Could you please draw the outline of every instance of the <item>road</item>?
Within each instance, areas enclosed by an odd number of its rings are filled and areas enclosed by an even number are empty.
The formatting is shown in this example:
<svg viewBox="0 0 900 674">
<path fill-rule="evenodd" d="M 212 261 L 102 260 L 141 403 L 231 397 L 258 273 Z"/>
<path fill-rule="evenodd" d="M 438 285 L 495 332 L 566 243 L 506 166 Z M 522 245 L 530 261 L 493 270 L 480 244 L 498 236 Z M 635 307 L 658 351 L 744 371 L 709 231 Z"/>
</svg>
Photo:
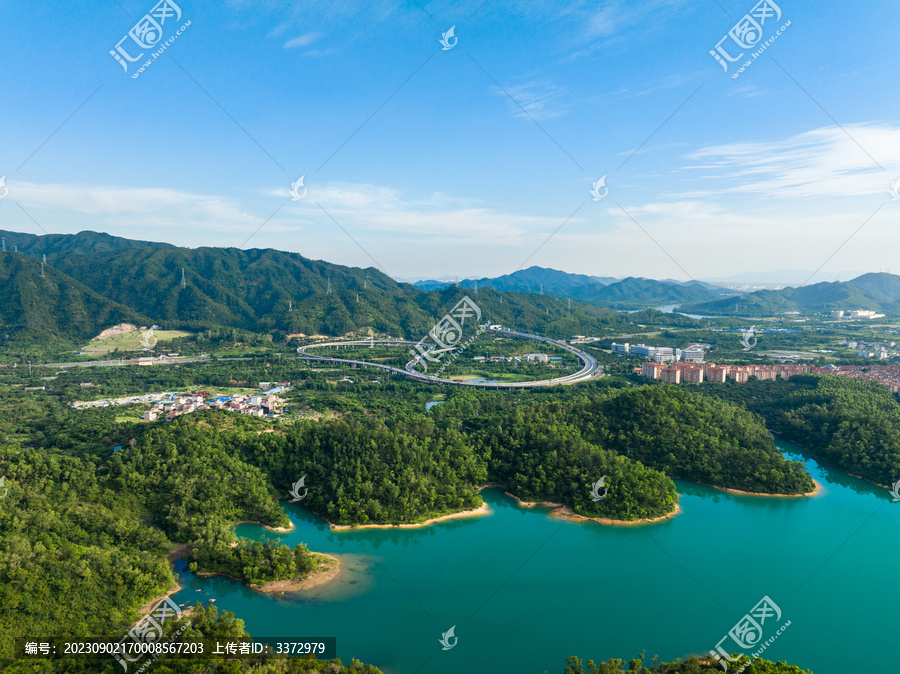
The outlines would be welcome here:
<svg viewBox="0 0 900 674">
<path fill-rule="evenodd" d="M 33 367 L 68 368 L 77 367 L 103 367 L 118 366 L 137 365 L 140 359 L 116 359 L 110 360 L 79 362 L 39 364 L 34 364 Z M 176 364 L 198 362 L 211 360 L 210 356 L 199 356 L 201 357 L 169 358 L 165 357 L 161 360 L 156 361 L 159 364 Z"/>
<path fill-rule="evenodd" d="M 597 360 L 589 354 L 565 343 L 542 336 L 500 328 L 493 331 L 499 333 L 548 343 L 575 355 L 582 361 L 583 366 L 578 372 L 562 377 L 542 380 L 521 382 L 466 382 L 432 376 L 413 369 L 419 358 L 415 358 L 402 368 L 364 361 L 315 355 L 306 350 L 313 348 L 351 346 L 369 346 L 375 344 L 397 346 L 415 346 L 417 342 L 402 340 L 367 340 L 328 342 L 302 346 L 297 349 L 300 358 L 320 362 L 349 364 L 366 367 L 373 367 L 409 377 L 416 380 L 431 383 L 467 386 L 496 389 L 523 388 L 558 385 L 568 385 L 590 380 L 602 376 L 603 372 Z"/>
</svg>

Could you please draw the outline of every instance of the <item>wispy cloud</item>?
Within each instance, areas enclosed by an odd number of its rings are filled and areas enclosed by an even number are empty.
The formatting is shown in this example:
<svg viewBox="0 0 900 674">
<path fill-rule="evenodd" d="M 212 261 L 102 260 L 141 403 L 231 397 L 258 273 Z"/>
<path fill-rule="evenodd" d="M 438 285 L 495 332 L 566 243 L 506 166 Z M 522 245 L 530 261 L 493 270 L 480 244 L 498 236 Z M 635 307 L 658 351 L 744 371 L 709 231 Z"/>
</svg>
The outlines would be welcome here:
<svg viewBox="0 0 900 674">
<path fill-rule="evenodd" d="M 283 45 L 285 49 L 291 49 L 310 45 L 319 39 L 320 35 L 315 32 L 310 32 L 292 39 L 288 41 Z"/>
<path fill-rule="evenodd" d="M 597 1 L 583 0 L 574 4 L 566 13 L 575 18 L 580 29 L 572 37 L 574 49 L 568 60 L 572 60 L 589 55 L 608 44 L 622 41 L 639 31 L 645 38 L 648 33 L 655 32 L 668 23 L 674 14 L 683 14 L 686 9 L 696 4 L 685 0 L 631 0 L 627 3 L 614 0 Z"/>
<path fill-rule="evenodd" d="M 511 109 L 516 116 L 538 120 L 550 119 L 565 115 L 568 110 L 570 104 L 564 101 L 569 92 L 564 88 L 546 80 L 533 80 L 494 89 L 494 93 L 507 99 Z"/>
<path fill-rule="evenodd" d="M 429 245 L 448 242 L 470 245 L 474 239 L 483 244 L 508 244 L 518 242 L 533 232 L 544 232 L 549 228 L 558 226 L 558 222 L 551 218 L 504 212 L 437 192 L 425 198 L 411 199 L 398 190 L 385 186 L 339 182 L 331 182 L 322 185 L 308 184 L 308 196 L 301 202 L 292 203 L 284 215 L 291 218 L 291 212 L 301 214 L 304 219 L 312 217 L 318 212 L 317 202 L 339 220 L 358 228 L 362 233 L 392 235 L 391 241 L 427 241 Z M 271 190 L 267 194 L 274 196 L 286 196 L 285 190 Z"/>
<path fill-rule="evenodd" d="M 896 176 L 892 173 L 900 168 L 900 127 L 885 124 L 869 123 L 819 128 L 779 140 L 769 141 L 749 141 L 706 147 L 689 154 L 686 158 L 700 162 L 683 168 L 689 170 L 706 172 L 700 177 L 706 185 L 702 190 L 684 192 L 683 196 L 708 196 L 732 193 L 763 195 L 770 197 L 851 196 L 887 193 L 887 186 Z M 869 155 L 874 156 L 890 173 L 881 170 Z"/>
<path fill-rule="evenodd" d="M 100 220 L 127 228 L 161 227 L 215 230 L 233 229 L 238 230 L 259 222 L 259 217 L 244 211 L 234 200 L 214 195 L 196 194 L 165 188 L 129 188 L 64 184 L 38 184 L 27 182 L 13 182 L 10 187 L 10 194 L 27 208 L 47 213 L 46 226 L 51 227 L 53 222 L 67 222 L 68 217 L 60 217 L 60 213 L 78 213 L 90 216 L 92 221 Z"/>
</svg>

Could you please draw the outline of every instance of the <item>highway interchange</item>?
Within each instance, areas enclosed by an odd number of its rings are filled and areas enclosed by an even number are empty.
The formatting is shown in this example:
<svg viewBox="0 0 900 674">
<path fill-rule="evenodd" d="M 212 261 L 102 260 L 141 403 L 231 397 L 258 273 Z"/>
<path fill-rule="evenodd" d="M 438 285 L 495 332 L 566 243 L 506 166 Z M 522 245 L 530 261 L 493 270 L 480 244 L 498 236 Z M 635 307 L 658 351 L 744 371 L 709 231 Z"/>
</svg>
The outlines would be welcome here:
<svg viewBox="0 0 900 674">
<path fill-rule="evenodd" d="M 512 336 L 544 342 L 565 350 L 579 358 L 583 365 L 579 372 L 560 377 L 533 381 L 509 382 L 465 381 L 429 375 L 414 369 L 420 358 L 413 358 L 404 368 L 400 368 L 366 361 L 330 357 L 309 353 L 309 349 L 331 347 L 385 345 L 414 347 L 418 342 L 402 340 L 366 340 L 325 342 L 301 346 L 297 350 L 299 357 L 307 360 L 378 368 L 425 382 L 440 384 L 470 386 L 498 389 L 511 388 L 530 388 L 542 386 L 567 385 L 598 378 L 604 373 L 597 360 L 589 354 L 562 342 L 538 335 L 510 330 L 505 328 L 488 328 L 496 332 Z"/>
</svg>

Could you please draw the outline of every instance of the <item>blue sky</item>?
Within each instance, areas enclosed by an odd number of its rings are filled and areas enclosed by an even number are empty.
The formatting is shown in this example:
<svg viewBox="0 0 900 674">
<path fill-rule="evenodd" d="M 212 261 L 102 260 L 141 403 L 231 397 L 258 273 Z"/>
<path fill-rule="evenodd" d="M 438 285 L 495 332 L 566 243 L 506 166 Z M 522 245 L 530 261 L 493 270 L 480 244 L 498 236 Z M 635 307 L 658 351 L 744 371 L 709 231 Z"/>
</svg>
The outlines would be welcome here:
<svg viewBox="0 0 900 674">
<path fill-rule="evenodd" d="M 176 2 L 182 17 L 170 15 L 152 52 L 190 21 L 157 60 L 133 79 L 144 56 L 124 70 L 109 53 L 156 3 L 133 0 L 96 0 L 85 7 L 54 3 L 35 5 L 2 0 L 0 4 L 0 171 L 10 192 L 0 203 L 0 228 L 36 233 L 74 233 L 85 229 L 188 246 L 273 247 L 352 266 L 378 265 L 395 278 L 495 276 L 534 264 L 585 274 L 689 279 L 784 268 L 821 270 L 813 280 L 832 280 L 840 269 L 900 271 L 896 258 L 900 201 L 891 200 L 890 187 L 900 176 L 898 12 L 887 3 L 777 3 L 782 18 L 769 17 L 751 54 L 789 20 L 790 24 L 738 78 L 731 78 L 746 56 L 724 70 L 709 53 L 755 3 L 725 0 L 540 3 L 492 0 L 467 2 Z M 588 190 L 604 174 L 609 192 L 596 202 Z M 294 202 L 287 191 L 302 174 L 307 193 Z M 452 25 L 458 42 L 446 51 L 438 40 Z M 132 57 L 142 52 L 129 37 L 122 45 Z M 729 55 L 742 51 L 732 41 L 724 44 Z"/>
</svg>

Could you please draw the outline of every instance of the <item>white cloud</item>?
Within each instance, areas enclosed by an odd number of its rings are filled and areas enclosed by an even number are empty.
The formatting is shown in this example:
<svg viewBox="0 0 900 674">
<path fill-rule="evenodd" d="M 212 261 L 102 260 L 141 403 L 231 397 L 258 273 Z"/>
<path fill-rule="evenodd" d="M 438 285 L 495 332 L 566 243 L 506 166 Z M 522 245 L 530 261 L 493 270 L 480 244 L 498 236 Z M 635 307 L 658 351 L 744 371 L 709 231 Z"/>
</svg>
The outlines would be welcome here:
<svg viewBox="0 0 900 674">
<path fill-rule="evenodd" d="M 506 98 L 514 114 L 519 117 L 541 120 L 555 118 L 566 114 L 569 104 L 562 101 L 568 94 L 568 90 L 545 80 L 533 80 L 522 83 L 494 89 L 495 94 Z"/>
<path fill-rule="evenodd" d="M 409 199 L 400 191 L 386 186 L 332 182 L 319 185 L 307 182 L 308 193 L 303 201 L 290 203 L 294 210 L 303 213 L 304 219 L 319 221 L 327 217 L 321 211 L 318 204 L 340 223 L 366 235 L 389 235 L 392 242 L 406 241 L 427 242 L 435 245 L 445 243 L 469 244 L 475 242 L 482 244 L 507 245 L 520 242 L 532 231 L 544 232 L 553 231 L 560 222 L 551 218 L 507 213 L 438 193 L 422 199 Z M 270 190 L 270 196 L 286 196 L 285 190 Z M 291 209 L 287 209 L 282 215 L 288 217 Z"/>
<path fill-rule="evenodd" d="M 314 32 L 309 32 L 288 41 L 283 45 L 285 49 L 290 49 L 309 45 L 319 39 L 320 35 Z"/>
<path fill-rule="evenodd" d="M 196 194 L 165 188 L 131 188 L 61 184 L 37 184 L 26 182 L 15 182 L 10 185 L 10 195 L 30 212 L 47 214 L 37 218 L 46 228 L 57 229 L 56 222 L 68 222 L 72 212 L 88 216 L 98 229 L 101 223 L 132 229 L 155 227 L 170 228 L 178 230 L 193 229 L 242 231 L 259 225 L 262 219 L 243 210 L 235 201 L 214 195 Z M 60 218 L 60 212 L 70 214 Z"/>
<path fill-rule="evenodd" d="M 710 196 L 725 193 L 737 193 L 779 198 L 792 197 L 847 196 L 887 194 L 887 187 L 900 167 L 900 127 L 871 123 L 819 128 L 776 141 L 750 141 L 705 147 L 686 156 L 700 162 L 683 168 L 698 171 L 707 171 L 701 176 L 705 183 L 716 182 L 716 188 L 687 192 L 685 196 Z"/>
</svg>

